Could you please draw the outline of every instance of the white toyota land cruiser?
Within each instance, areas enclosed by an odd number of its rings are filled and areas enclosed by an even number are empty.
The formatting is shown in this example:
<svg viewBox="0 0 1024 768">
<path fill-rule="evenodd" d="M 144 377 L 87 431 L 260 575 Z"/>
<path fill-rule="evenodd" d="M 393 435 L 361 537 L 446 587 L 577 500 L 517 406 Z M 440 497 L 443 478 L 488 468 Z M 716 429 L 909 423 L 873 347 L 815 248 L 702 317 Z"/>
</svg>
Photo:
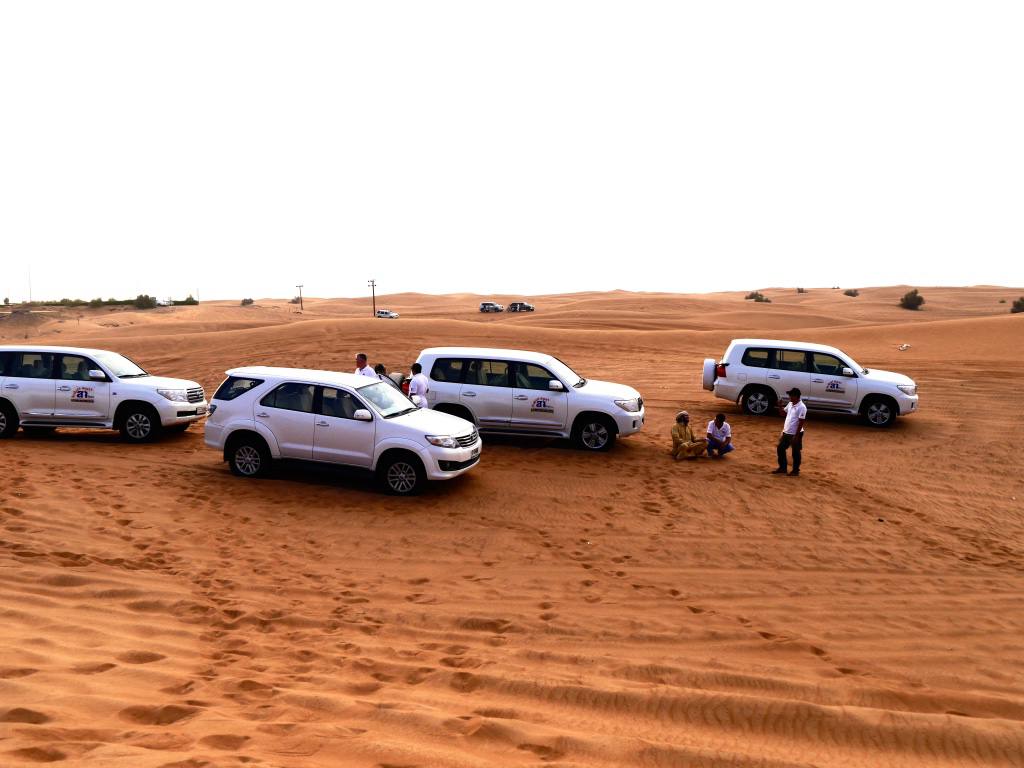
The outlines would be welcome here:
<svg viewBox="0 0 1024 768">
<path fill-rule="evenodd" d="M 212 398 L 205 433 L 205 444 L 222 452 L 233 473 L 248 478 L 265 474 L 277 458 L 348 466 L 374 472 L 388 491 L 402 496 L 420 491 L 427 480 L 446 480 L 465 473 L 479 462 L 482 445 L 475 427 L 463 419 L 417 407 L 391 383 L 350 373 L 270 367 L 246 367 L 231 370 Z"/>
<path fill-rule="evenodd" d="M 745 412 L 756 415 L 775 413 L 776 404 L 790 388 L 798 388 L 808 409 L 862 415 L 871 426 L 889 427 L 898 416 L 915 412 L 918 407 L 917 387 L 913 380 L 901 374 L 862 367 L 848 355 L 833 347 L 803 342 L 756 339 L 738 339 L 732 341 L 720 362 L 708 357 L 703 364 L 703 387 L 719 397 L 740 403 Z"/>
<path fill-rule="evenodd" d="M 428 402 L 431 408 L 456 415 L 473 422 L 482 430 L 510 434 L 538 435 L 570 438 L 582 448 L 595 451 L 608 450 L 617 438 L 635 433 L 642 428 L 645 416 L 643 401 L 639 391 L 625 385 L 585 379 L 557 358 L 537 352 L 483 348 L 425 348 L 417 358 L 429 380 Z"/>
<path fill-rule="evenodd" d="M 34 346 L 0 346 L 0 437 L 12 436 L 19 425 L 28 433 L 48 432 L 58 427 L 87 427 L 119 430 L 125 439 L 132 442 L 141 442 L 154 438 L 163 430 L 183 430 L 206 414 L 207 407 L 202 386 L 192 381 L 152 376 L 131 360 L 115 352 L 69 347 Z"/>
</svg>

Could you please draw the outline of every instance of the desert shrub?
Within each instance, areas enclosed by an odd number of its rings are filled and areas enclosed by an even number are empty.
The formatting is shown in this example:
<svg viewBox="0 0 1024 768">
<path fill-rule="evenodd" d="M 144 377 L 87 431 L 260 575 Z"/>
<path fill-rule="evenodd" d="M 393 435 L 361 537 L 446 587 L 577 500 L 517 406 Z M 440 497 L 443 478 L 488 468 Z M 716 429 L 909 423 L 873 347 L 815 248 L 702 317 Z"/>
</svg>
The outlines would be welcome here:
<svg viewBox="0 0 1024 768">
<path fill-rule="evenodd" d="M 807 289 L 798 287 L 795 291 L 799 294 L 803 294 L 808 293 Z"/>
<path fill-rule="evenodd" d="M 847 289 L 842 293 L 847 296 L 854 297 L 859 296 L 859 290 L 855 289 Z"/>
<path fill-rule="evenodd" d="M 1006 300 L 1004 299 L 1000 299 L 999 302 L 1001 304 L 1005 304 L 1006 302 Z"/>
<path fill-rule="evenodd" d="M 241 301 L 240 305 L 243 306 L 249 306 L 253 304 L 254 304 L 254 300 L 251 298 L 243 298 Z"/>
<path fill-rule="evenodd" d="M 176 306 L 185 306 L 198 305 L 199 303 L 190 293 L 185 300 L 177 301 L 172 301 L 172 304 Z"/>
<path fill-rule="evenodd" d="M 902 308 L 912 310 L 918 310 L 925 302 L 924 298 L 919 293 L 918 289 L 913 289 L 905 294 L 900 300 L 899 304 Z"/>
<path fill-rule="evenodd" d="M 291 304 L 300 304 L 300 297 L 296 296 L 288 302 Z"/>
<path fill-rule="evenodd" d="M 770 303 L 770 300 L 766 299 L 766 297 L 758 291 L 753 292 L 749 293 L 745 296 L 745 300 L 752 300 L 756 302 L 766 302 Z"/>
<path fill-rule="evenodd" d="M 157 307 L 157 302 L 156 298 L 145 294 L 139 294 L 132 304 L 138 309 L 151 309 Z"/>
<path fill-rule="evenodd" d="M 1010 309 L 1011 313 L 1019 313 L 1024 312 L 1024 295 L 1014 301 Z"/>
</svg>

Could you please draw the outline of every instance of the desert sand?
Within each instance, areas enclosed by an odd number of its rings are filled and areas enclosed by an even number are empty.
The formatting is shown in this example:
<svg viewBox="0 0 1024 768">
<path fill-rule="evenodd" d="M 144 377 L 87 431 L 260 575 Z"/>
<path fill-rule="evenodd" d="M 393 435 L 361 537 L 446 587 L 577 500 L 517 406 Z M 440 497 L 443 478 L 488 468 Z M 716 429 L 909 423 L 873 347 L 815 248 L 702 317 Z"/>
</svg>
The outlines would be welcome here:
<svg viewBox="0 0 1024 768">
<path fill-rule="evenodd" d="M 425 768 L 500 766 L 628 766 L 718 768 L 1024 766 L 1024 410 L 1024 316 L 1007 313 L 1022 288 L 921 288 L 928 303 L 917 313 L 895 306 L 905 287 L 863 289 L 856 299 L 830 289 L 764 291 L 773 303 L 754 306 L 739 294 L 687 295 L 616 293 L 535 297 L 534 315 L 478 315 L 479 296 L 395 295 L 377 301 L 403 315 L 397 322 L 371 319 L 368 300 L 306 300 L 304 313 L 284 301 L 223 302 L 148 311 L 75 310 L 0 319 L 0 341 L 97 346 L 121 351 L 155 372 L 199 380 L 211 394 L 229 366 L 255 363 L 350 370 L 357 350 L 392 368 L 405 368 L 425 346 L 460 343 L 544 350 L 556 354 L 586 376 L 634 384 L 647 399 L 647 427 L 606 454 L 589 456 L 557 442 L 488 438 L 480 467 L 413 500 L 388 498 L 358 477 L 290 468 L 263 482 L 238 479 L 203 441 L 201 426 L 142 447 L 123 445 L 115 434 L 64 430 L 45 438 L 16 437 L 0 444 L 0 766 L 73 765 L 127 768 L 230 766 Z M 851 418 L 811 415 L 802 478 L 770 476 L 780 419 L 751 417 L 700 388 L 700 362 L 742 335 L 790 338 L 840 345 L 863 365 L 905 372 L 920 384 L 921 411 L 885 432 Z M 720 409 L 728 415 L 739 449 L 723 461 L 672 462 L 666 452 L 672 415 L 685 406 L 699 429 Z"/>
</svg>

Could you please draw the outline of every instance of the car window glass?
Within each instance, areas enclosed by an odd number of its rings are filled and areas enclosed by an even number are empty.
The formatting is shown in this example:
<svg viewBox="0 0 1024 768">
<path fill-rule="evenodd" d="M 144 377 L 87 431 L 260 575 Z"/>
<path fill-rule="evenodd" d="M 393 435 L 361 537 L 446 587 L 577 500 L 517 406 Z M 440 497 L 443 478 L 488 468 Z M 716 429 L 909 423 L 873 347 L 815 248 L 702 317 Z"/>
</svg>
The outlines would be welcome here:
<svg viewBox="0 0 1024 768">
<path fill-rule="evenodd" d="M 57 370 L 58 378 L 64 380 L 89 381 L 89 370 L 99 368 L 92 361 L 87 358 L 76 355 L 62 355 Z"/>
<path fill-rule="evenodd" d="M 24 378 L 34 378 L 45 379 L 52 378 L 52 369 L 53 355 L 49 353 L 37 353 L 25 352 L 23 353 L 14 353 L 9 375 Z"/>
<path fill-rule="evenodd" d="M 835 356 L 829 354 L 817 353 L 813 353 L 812 357 L 813 371 L 816 373 L 832 376 L 841 376 L 845 364 Z"/>
<path fill-rule="evenodd" d="M 516 387 L 524 389 L 545 390 L 549 390 L 549 382 L 556 378 L 546 369 L 537 365 L 531 364 L 517 363 L 515 369 L 515 375 Z"/>
<path fill-rule="evenodd" d="M 352 394 L 346 391 L 333 388 L 323 387 L 320 414 L 335 418 L 354 419 L 354 412 L 365 407 Z"/>
<path fill-rule="evenodd" d="M 775 356 L 776 359 L 775 368 L 782 370 L 796 372 L 806 372 L 806 353 L 802 351 L 790 350 L 777 350 Z"/>
<path fill-rule="evenodd" d="M 769 350 L 765 349 L 760 349 L 750 348 L 745 351 L 741 361 L 743 365 L 748 367 L 763 368 L 769 367 Z"/>
<path fill-rule="evenodd" d="M 12 356 L 12 354 L 8 352 L 0 352 L 0 377 L 4 376 L 8 374 L 8 365 Z"/>
<path fill-rule="evenodd" d="M 309 384 L 291 383 L 285 383 L 276 388 L 261 400 L 261 405 L 280 409 L 312 413 L 313 409 L 313 400 L 314 386 Z"/>
<path fill-rule="evenodd" d="M 489 360 L 473 360 L 469 364 L 465 383 L 485 386 L 504 387 L 509 387 L 509 369 L 510 365 L 507 361 Z"/>
<path fill-rule="evenodd" d="M 430 378 L 439 382 L 452 382 L 457 383 L 461 381 L 463 372 L 465 365 L 465 361 L 461 359 L 445 358 L 440 358 L 435 361 L 430 374 Z"/>
<path fill-rule="evenodd" d="M 213 396 L 213 399 L 228 401 L 232 400 L 238 397 L 252 389 L 262 384 L 263 380 L 258 379 L 232 376 L 227 378 L 220 386 Z"/>
</svg>

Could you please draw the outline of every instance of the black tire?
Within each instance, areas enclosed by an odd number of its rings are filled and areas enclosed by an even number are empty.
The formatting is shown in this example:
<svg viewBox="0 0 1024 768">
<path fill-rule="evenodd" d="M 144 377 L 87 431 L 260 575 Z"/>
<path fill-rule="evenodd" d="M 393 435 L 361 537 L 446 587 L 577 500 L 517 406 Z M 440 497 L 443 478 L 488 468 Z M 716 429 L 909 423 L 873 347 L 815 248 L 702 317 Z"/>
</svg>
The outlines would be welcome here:
<svg viewBox="0 0 1024 768">
<path fill-rule="evenodd" d="M 228 451 L 228 459 L 231 472 L 237 476 L 249 478 L 257 478 L 266 476 L 269 472 L 273 461 L 265 442 L 257 436 L 245 436 L 234 441 Z"/>
<path fill-rule="evenodd" d="M 158 415 L 154 409 L 144 404 L 129 404 L 119 418 L 119 430 L 123 439 L 132 443 L 142 443 L 154 440 L 159 434 L 161 430 L 161 424 Z"/>
<path fill-rule="evenodd" d="M 878 428 L 887 428 L 893 425 L 898 415 L 898 406 L 895 401 L 887 397 L 868 397 L 862 405 L 862 415 L 868 425 Z"/>
<path fill-rule="evenodd" d="M 56 431 L 56 427 L 36 426 L 23 426 L 22 429 L 27 436 L 34 437 L 43 437 L 51 435 Z"/>
<path fill-rule="evenodd" d="M 614 445 L 617 435 L 617 430 L 612 420 L 607 417 L 595 414 L 596 415 L 586 415 L 578 419 L 574 426 L 573 433 L 573 442 L 581 449 L 593 452 L 607 451 Z"/>
<path fill-rule="evenodd" d="M 13 437 L 17 431 L 19 424 L 19 420 L 16 412 L 13 407 L 6 403 L 0 401 L 0 439 Z"/>
<path fill-rule="evenodd" d="M 775 413 L 778 400 L 777 396 L 771 389 L 764 387 L 752 387 L 741 394 L 741 405 L 744 412 L 750 415 L 761 416 L 766 416 Z"/>
<path fill-rule="evenodd" d="M 378 480 L 385 491 L 395 496 L 412 496 L 421 492 L 427 481 L 426 474 L 422 464 L 418 457 L 410 453 L 404 451 L 388 455 L 378 468 Z"/>
</svg>

